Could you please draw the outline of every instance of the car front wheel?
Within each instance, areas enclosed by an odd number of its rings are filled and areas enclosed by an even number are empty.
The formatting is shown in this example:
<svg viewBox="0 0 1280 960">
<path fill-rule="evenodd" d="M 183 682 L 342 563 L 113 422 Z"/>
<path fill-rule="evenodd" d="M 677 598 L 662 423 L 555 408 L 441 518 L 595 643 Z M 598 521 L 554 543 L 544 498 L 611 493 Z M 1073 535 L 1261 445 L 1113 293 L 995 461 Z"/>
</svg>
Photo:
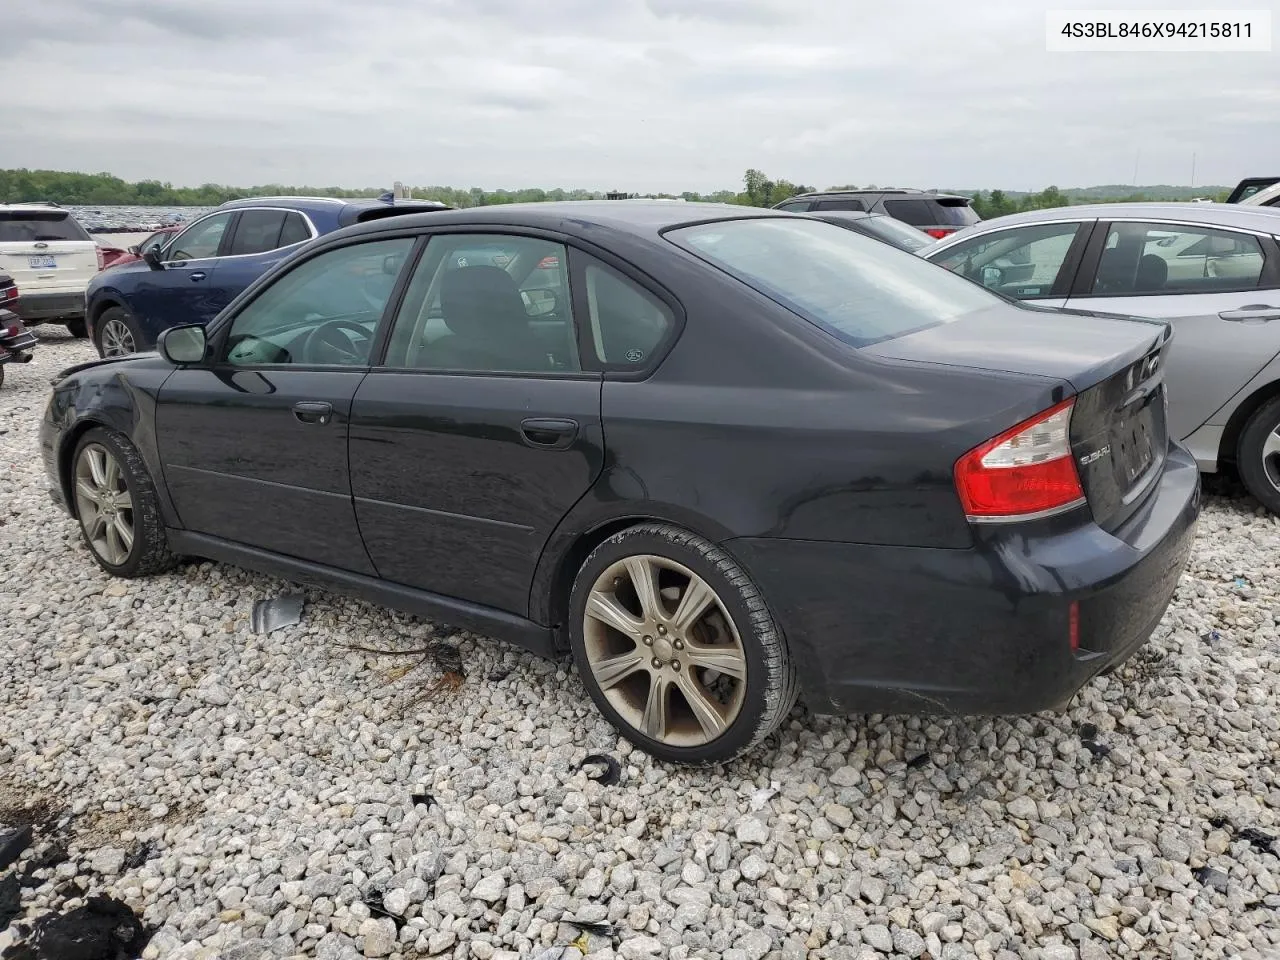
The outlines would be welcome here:
<svg viewBox="0 0 1280 960">
<path fill-rule="evenodd" d="M 77 516 L 84 540 L 99 565 L 110 574 L 128 579 L 162 572 L 173 566 L 176 560 L 169 550 L 155 487 L 136 448 L 123 435 L 101 428 L 92 428 L 78 441 L 72 460 L 72 493 Z"/>
<path fill-rule="evenodd" d="M 1251 494 L 1273 513 L 1280 514 L 1280 396 L 1263 404 L 1250 418 L 1240 436 L 1237 448 L 1237 467 L 1242 481 Z"/>
<path fill-rule="evenodd" d="M 134 320 L 127 310 L 118 306 L 113 306 L 106 309 L 98 318 L 95 324 L 95 344 L 101 357 L 126 356 L 137 352 L 143 340 Z"/>
<path fill-rule="evenodd" d="M 797 700 L 796 675 L 782 635 L 754 585 L 736 562 L 714 544 L 686 531 L 664 524 L 645 524 L 623 530 L 598 545 L 577 574 L 571 597 L 570 640 L 580 676 L 598 709 L 626 738 L 657 759 L 702 766 L 727 762 L 756 747 L 779 726 Z"/>
</svg>

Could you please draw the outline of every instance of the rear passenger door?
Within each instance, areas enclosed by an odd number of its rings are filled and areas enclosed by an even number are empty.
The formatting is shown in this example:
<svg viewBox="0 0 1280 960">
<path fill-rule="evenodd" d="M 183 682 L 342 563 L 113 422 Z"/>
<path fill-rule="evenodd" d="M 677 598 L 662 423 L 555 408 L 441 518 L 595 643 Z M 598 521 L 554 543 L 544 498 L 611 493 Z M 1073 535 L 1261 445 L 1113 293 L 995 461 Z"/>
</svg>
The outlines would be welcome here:
<svg viewBox="0 0 1280 960">
<path fill-rule="evenodd" d="M 1100 224 L 1068 301 L 1069 307 L 1163 319 L 1173 323 L 1175 336 L 1166 367 L 1170 404 L 1170 432 L 1178 439 L 1186 438 L 1206 421 L 1280 352 L 1280 249 L 1274 237 L 1215 227 L 1167 222 L 1116 221 Z"/>
<path fill-rule="evenodd" d="M 212 287 L 211 299 L 225 306 L 258 277 L 316 234 L 309 220 L 299 211 L 270 208 L 248 208 L 240 211 L 232 233 L 220 259 Z"/>
</svg>

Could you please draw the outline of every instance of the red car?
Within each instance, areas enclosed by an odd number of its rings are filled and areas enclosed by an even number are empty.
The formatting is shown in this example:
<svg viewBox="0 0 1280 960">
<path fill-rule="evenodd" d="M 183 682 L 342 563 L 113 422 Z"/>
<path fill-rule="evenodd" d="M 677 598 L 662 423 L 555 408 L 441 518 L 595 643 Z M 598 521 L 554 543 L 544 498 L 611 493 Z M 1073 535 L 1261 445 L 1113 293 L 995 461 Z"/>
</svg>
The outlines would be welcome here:
<svg viewBox="0 0 1280 960">
<path fill-rule="evenodd" d="M 131 246 L 127 250 L 115 247 L 104 247 L 103 251 L 104 259 L 103 269 L 122 264 L 134 262 L 141 259 L 141 251 L 157 243 L 163 244 L 167 238 L 178 232 L 183 227 L 182 223 L 161 228 L 151 234 L 138 244 Z"/>
</svg>

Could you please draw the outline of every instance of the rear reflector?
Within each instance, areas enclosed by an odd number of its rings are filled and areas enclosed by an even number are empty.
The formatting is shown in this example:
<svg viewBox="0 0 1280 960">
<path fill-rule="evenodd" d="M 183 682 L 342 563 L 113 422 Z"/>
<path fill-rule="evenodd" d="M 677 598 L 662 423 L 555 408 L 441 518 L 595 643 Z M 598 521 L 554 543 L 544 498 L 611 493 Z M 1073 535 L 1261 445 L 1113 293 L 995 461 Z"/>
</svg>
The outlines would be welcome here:
<svg viewBox="0 0 1280 960">
<path fill-rule="evenodd" d="M 1065 510 L 1084 502 L 1084 494 L 1070 449 L 1069 436 L 1070 421 L 1074 403 L 1074 398 L 1050 408 L 973 449 L 958 460 L 954 468 L 955 485 L 966 514 L 972 521 L 1006 521 L 1028 519 Z"/>
<path fill-rule="evenodd" d="M 1069 643 L 1071 652 L 1074 654 L 1078 652 L 1080 647 L 1079 636 L 1079 601 L 1072 600 L 1070 604 L 1068 616 L 1069 622 Z"/>
</svg>

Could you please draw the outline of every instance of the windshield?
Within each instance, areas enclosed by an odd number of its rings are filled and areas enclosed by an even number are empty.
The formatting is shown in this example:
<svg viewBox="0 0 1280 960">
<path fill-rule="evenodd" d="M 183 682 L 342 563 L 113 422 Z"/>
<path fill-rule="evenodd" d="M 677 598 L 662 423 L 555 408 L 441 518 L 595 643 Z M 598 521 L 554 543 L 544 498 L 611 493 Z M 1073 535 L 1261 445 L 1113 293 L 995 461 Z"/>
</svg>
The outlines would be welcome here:
<svg viewBox="0 0 1280 960">
<path fill-rule="evenodd" d="M 0 242 L 79 241 L 92 240 L 79 224 L 65 212 L 51 211 L 2 211 L 0 215 Z"/>
<path fill-rule="evenodd" d="M 825 222 L 799 218 L 777 217 L 708 223 L 669 231 L 665 237 L 851 345 L 862 347 L 949 322 L 1004 301 L 997 296 L 918 257 L 884 243 Z"/>
<path fill-rule="evenodd" d="M 886 216 L 871 216 L 858 221 L 854 226 L 882 239 L 902 249 L 914 252 L 933 245 L 934 239 L 919 229 L 907 225 L 893 218 Z"/>
</svg>

